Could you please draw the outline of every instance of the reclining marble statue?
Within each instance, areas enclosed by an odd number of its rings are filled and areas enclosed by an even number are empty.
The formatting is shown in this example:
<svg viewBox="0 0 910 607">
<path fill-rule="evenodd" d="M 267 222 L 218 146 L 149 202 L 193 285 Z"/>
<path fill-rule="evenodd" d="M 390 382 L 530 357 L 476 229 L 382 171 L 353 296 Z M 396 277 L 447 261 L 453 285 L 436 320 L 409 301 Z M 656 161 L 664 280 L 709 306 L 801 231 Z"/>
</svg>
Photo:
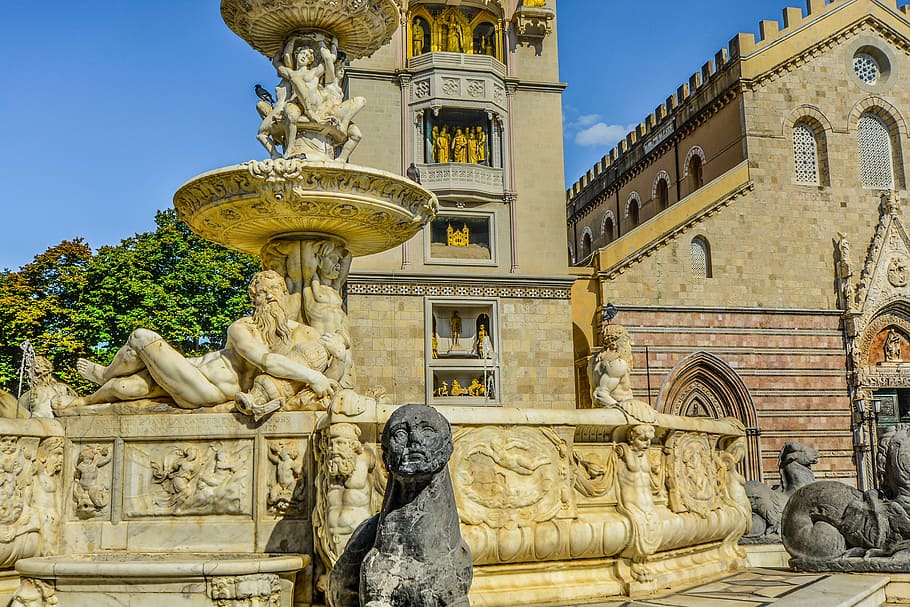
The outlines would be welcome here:
<svg viewBox="0 0 910 607">
<path fill-rule="evenodd" d="M 453 452 L 452 432 L 448 421 L 431 406 L 410 403 L 395 410 L 387 422 L 381 437 L 383 461 L 390 476 L 380 513 L 367 519 L 357 528 L 330 574 L 327 597 L 331 607 L 469 607 L 468 593 L 473 575 L 471 552 L 461 534 L 453 487 L 447 464 Z"/>
<path fill-rule="evenodd" d="M 336 333 L 320 335 L 313 327 L 288 318 L 286 306 L 288 292 L 284 279 L 276 271 L 266 270 L 253 275 L 248 291 L 254 307 L 252 316 L 240 318 L 228 328 L 225 348 L 198 357 L 186 358 L 155 332 L 147 329 L 136 329 L 108 366 L 103 366 L 84 359 L 78 360 L 77 367 L 81 375 L 100 386 L 94 393 L 71 401 L 59 410 L 95 404 L 165 397 L 170 397 L 180 408 L 189 409 L 213 406 L 231 401 L 254 388 L 257 377 L 265 375 L 287 381 L 295 391 L 308 389 L 315 400 L 327 398 L 336 390 L 340 377 L 330 378 L 324 374 L 333 364 L 333 352 L 343 356 L 347 351 L 343 336 Z"/>
<path fill-rule="evenodd" d="M 863 492 L 846 484 L 834 481 L 819 481 L 803 486 L 793 494 L 784 509 L 781 522 L 781 540 L 791 557 L 790 565 L 800 570 L 817 571 L 892 572 L 910 572 L 910 424 L 897 424 L 884 433 L 880 440 L 877 457 L 880 464 L 880 489 Z"/>
</svg>

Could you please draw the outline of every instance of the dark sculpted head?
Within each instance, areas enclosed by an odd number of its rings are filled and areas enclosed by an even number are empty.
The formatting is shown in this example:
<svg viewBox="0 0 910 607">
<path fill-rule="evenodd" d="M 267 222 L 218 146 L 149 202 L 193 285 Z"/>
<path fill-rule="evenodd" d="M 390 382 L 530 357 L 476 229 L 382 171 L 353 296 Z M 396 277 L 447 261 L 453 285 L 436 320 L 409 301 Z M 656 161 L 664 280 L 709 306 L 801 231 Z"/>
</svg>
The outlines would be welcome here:
<svg viewBox="0 0 910 607">
<path fill-rule="evenodd" d="M 384 428 L 381 440 L 385 465 L 390 475 L 407 476 L 421 476 L 434 475 L 444 469 L 453 450 L 451 428 L 448 422 L 440 413 L 430 406 L 419 404 L 410 404 L 398 408 L 390 417 Z"/>
</svg>

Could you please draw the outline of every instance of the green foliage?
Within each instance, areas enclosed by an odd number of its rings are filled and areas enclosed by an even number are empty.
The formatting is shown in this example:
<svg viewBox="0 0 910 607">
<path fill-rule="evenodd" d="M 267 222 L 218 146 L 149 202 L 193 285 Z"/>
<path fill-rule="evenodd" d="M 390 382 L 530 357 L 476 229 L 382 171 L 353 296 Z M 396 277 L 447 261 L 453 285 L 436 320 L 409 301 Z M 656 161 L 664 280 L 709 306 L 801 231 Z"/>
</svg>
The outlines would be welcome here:
<svg viewBox="0 0 910 607">
<path fill-rule="evenodd" d="M 222 347 L 229 323 L 250 311 L 245 285 L 259 266 L 257 259 L 210 243 L 192 233 L 171 209 L 156 214 L 156 230 L 127 238 L 118 245 L 101 247 L 95 255 L 81 239 L 66 241 L 37 256 L 34 261 L 14 273 L 0 274 L 0 386 L 14 390 L 21 354 L 18 343 L 29 337 L 38 353 L 50 357 L 61 379 L 84 390 L 89 386 L 74 373 L 75 358 L 82 356 L 106 364 L 135 328 L 142 327 L 154 330 L 189 357 Z"/>
</svg>

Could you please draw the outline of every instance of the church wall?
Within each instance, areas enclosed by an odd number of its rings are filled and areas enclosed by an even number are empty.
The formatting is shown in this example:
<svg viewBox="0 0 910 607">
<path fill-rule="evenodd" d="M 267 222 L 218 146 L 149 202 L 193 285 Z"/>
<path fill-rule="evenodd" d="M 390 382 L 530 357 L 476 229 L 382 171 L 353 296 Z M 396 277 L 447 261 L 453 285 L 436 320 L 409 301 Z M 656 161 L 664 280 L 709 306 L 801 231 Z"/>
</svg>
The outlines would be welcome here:
<svg viewBox="0 0 910 607">
<path fill-rule="evenodd" d="M 723 308 L 701 309 L 654 306 L 621 308 L 618 321 L 628 328 L 634 344 L 633 390 L 637 398 L 655 403 L 666 379 L 675 366 L 694 352 L 707 351 L 717 356 L 733 368 L 747 386 L 757 413 L 762 464 L 766 482 L 777 481 L 777 456 L 785 441 L 795 440 L 812 446 L 821 452 L 821 459 L 814 468 L 819 478 L 836 478 L 855 483 L 849 401 L 843 364 L 844 356 L 839 314 L 825 311 L 775 312 L 768 310 Z"/>
</svg>

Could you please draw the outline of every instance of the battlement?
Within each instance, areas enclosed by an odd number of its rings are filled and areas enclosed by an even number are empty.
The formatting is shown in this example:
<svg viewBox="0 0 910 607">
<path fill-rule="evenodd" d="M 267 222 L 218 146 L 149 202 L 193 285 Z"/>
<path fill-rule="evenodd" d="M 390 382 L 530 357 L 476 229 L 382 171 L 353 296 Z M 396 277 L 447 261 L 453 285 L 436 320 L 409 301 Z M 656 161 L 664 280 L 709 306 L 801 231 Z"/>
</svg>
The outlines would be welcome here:
<svg viewBox="0 0 910 607">
<path fill-rule="evenodd" d="M 567 204 L 592 184 L 612 166 L 629 154 L 638 142 L 647 147 L 649 141 L 660 139 L 659 134 L 652 138 L 651 133 L 657 133 L 667 127 L 678 109 L 685 104 L 719 74 L 738 62 L 764 50 L 777 41 L 816 21 L 825 15 L 848 5 L 869 0 L 806 0 L 806 10 L 794 7 L 787 7 L 782 10 L 782 23 L 775 20 L 761 20 L 758 24 L 759 38 L 753 33 L 739 33 L 730 40 L 726 48 L 722 48 L 672 94 L 623 139 L 566 191 Z M 877 4 L 891 10 L 910 21 L 910 3 L 897 8 L 898 0 L 871 0 Z"/>
</svg>

